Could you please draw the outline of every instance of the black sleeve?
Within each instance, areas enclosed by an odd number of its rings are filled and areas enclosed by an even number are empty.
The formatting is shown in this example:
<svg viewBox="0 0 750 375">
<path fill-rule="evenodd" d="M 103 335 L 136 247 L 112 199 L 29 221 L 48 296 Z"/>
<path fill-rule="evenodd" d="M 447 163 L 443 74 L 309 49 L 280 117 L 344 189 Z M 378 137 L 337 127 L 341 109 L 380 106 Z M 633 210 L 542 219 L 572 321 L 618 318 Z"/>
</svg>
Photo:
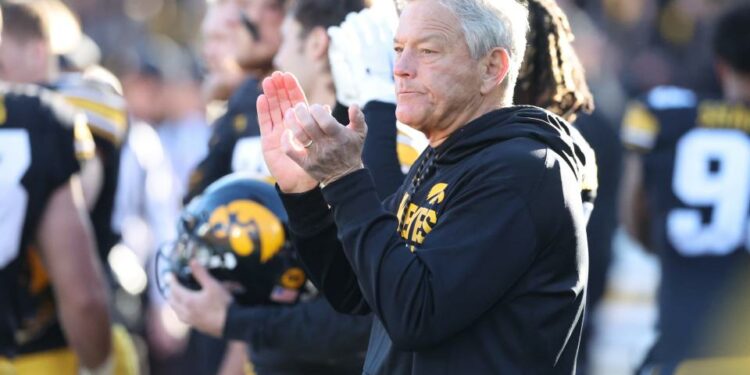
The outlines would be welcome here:
<svg viewBox="0 0 750 375">
<path fill-rule="evenodd" d="M 362 156 L 364 165 L 372 171 L 375 180 L 377 192 L 381 199 L 390 196 L 402 185 L 405 177 L 401 169 L 397 151 L 397 134 L 395 110 L 395 105 L 387 103 L 374 101 L 368 103 L 363 110 L 368 128 L 368 132 L 365 142 Z"/>
<path fill-rule="evenodd" d="M 230 173 L 231 169 L 232 154 L 237 140 L 237 134 L 233 131 L 232 119 L 233 117 L 229 112 L 215 121 L 213 133 L 209 142 L 209 152 L 205 157 L 192 172 L 189 181 L 188 194 L 184 197 L 184 202 L 187 203 L 194 197 L 201 194 L 206 187 L 220 178 Z"/>
<path fill-rule="evenodd" d="M 477 179 L 452 200 L 420 248 L 413 253 L 408 250 L 405 242 L 397 233 L 397 220 L 379 201 L 369 172 L 365 169 L 350 174 L 327 186 L 323 191 L 326 200 L 332 207 L 344 251 L 356 275 L 362 295 L 375 314 L 379 317 L 395 346 L 402 350 L 417 350 L 435 345 L 465 328 L 498 302 L 529 266 L 536 255 L 537 235 L 532 219 L 525 203 L 516 192 L 509 189 L 510 184 L 499 177 Z"/>
<path fill-rule="evenodd" d="M 371 323 L 371 317 L 341 315 L 334 311 L 324 298 L 317 298 L 289 306 L 258 306 L 248 307 L 232 304 L 228 310 L 223 335 L 225 339 L 240 340 L 250 344 L 254 350 L 270 349 L 287 351 L 291 353 L 303 353 L 319 358 L 339 358 L 341 354 L 357 350 L 361 351 L 365 349 Z"/>
<path fill-rule="evenodd" d="M 366 314 L 371 311 L 359 290 L 356 276 L 343 253 L 332 214 L 319 189 L 303 194 L 284 194 L 279 191 L 289 216 L 292 241 L 299 253 L 311 279 L 337 311 L 352 314 Z M 363 152 L 363 162 L 375 171 L 378 195 L 385 197 L 390 196 L 402 185 L 404 177 L 398 159 L 396 147 L 396 122 L 394 105 L 380 102 L 369 102 L 364 111 L 369 128 Z M 337 105 L 335 112 L 341 117 L 346 112 L 345 107 Z"/>
<path fill-rule="evenodd" d="M 356 276 L 342 251 L 342 247 L 337 235 L 337 229 L 333 219 L 333 215 L 323 197 L 320 189 L 315 189 L 309 192 L 298 194 L 286 194 L 279 192 L 289 217 L 289 226 L 292 243 L 299 254 L 308 276 L 315 286 L 320 290 L 336 311 L 344 313 L 365 315 L 371 311 L 360 292 Z"/>
</svg>

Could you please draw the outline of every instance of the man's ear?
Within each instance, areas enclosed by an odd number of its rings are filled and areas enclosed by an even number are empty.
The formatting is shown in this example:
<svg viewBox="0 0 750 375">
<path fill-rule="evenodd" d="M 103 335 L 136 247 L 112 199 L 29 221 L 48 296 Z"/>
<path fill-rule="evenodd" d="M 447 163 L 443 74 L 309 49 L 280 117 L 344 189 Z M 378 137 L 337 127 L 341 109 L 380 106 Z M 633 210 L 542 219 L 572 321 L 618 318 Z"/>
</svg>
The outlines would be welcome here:
<svg viewBox="0 0 750 375">
<path fill-rule="evenodd" d="M 318 26 L 310 31 L 305 41 L 305 45 L 307 53 L 311 55 L 313 58 L 318 59 L 325 57 L 327 58 L 328 52 L 329 41 L 329 37 L 327 33 L 325 28 Z"/>
<path fill-rule="evenodd" d="M 508 51 L 503 48 L 497 47 L 488 52 L 488 54 L 480 60 L 480 71 L 482 83 L 480 90 L 481 94 L 486 95 L 493 91 L 496 87 L 500 86 L 508 74 L 510 67 L 510 57 Z"/>
</svg>

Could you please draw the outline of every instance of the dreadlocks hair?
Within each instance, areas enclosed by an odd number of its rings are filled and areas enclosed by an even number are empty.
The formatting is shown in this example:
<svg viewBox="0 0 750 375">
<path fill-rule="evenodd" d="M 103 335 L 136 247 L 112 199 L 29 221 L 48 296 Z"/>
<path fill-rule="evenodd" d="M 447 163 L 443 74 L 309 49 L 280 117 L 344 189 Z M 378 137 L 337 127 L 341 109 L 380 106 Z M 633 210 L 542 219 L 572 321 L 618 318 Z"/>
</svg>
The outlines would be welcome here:
<svg viewBox="0 0 750 375">
<path fill-rule="evenodd" d="M 572 46 L 574 37 L 566 16 L 554 0 L 522 0 L 529 8 L 529 32 L 527 36 L 527 47 L 514 92 L 514 102 L 521 104 L 529 104 L 544 108 L 572 122 L 580 110 L 590 114 L 594 108 L 593 97 L 585 80 L 585 72 Z"/>
</svg>

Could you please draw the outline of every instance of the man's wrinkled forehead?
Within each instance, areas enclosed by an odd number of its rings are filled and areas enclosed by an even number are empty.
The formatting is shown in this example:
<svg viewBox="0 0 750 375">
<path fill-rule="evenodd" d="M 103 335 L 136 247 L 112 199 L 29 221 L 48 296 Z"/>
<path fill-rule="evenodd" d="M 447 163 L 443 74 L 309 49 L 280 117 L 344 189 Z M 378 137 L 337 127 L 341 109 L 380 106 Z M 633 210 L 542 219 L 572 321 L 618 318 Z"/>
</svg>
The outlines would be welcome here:
<svg viewBox="0 0 750 375">
<path fill-rule="evenodd" d="M 432 43 L 445 44 L 449 43 L 450 38 L 446 33 L 442 32 L 432 31 L 433 32 L 421 33 L 418 36 L 412 37 L 408 35 L 401 35 L 397 34 L 394 38 L 394 44 L 403 44 L 408 42 L 413 44 Z"/>
</svg>

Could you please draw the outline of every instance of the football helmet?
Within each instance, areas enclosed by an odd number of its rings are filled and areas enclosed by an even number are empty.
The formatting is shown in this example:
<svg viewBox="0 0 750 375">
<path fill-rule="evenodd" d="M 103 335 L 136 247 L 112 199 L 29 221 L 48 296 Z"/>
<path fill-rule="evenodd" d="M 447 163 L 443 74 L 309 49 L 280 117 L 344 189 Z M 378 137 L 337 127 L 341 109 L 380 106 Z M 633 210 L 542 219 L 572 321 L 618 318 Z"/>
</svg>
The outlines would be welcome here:
<svg viewBox="0 0 750 375">
<path fill-rule="evenodd" d="M 286 236 L 287 215 L 274 188 L 266 183 L 243 174 L 236 173 L 222 178 L 207 187 L 203 194 L 192 199 L 182 213 L 178 227 L 178 237 L 177 241 L 160 249 L 156 261 L 157 283 L 161 292 L 167 292 L 168 286 L 163 283 L 165 271 L 174 273 L 179 283 L 193 289 L 199 289 L 189 267 L 190 260 L 195 259 L 208 270 L 214 277 L 228 285 L 238 303 L 248 305 L 296 302 L 305 283 L 306 277 Z"/>
</svg>

